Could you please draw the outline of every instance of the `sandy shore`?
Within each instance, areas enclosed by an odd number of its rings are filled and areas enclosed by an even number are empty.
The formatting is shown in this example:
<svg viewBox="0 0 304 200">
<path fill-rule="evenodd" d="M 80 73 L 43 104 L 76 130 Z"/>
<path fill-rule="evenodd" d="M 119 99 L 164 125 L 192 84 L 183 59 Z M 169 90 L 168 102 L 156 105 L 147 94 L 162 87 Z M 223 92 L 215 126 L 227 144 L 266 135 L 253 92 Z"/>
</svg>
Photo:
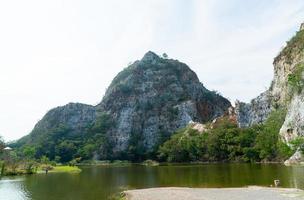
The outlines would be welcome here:
<svg viewBox="0 0 304 200">
<path fill-rule="evenodd" d="M 304 191 L 298 189 L 276 188 L 272 188 L 251 186 L 246 188 L 179 188 L 175 187 L 165 188 L 155 188 L 135 190 L 129 190 L 124 192 L 126 195 L 127 200 L 304 200 Z"/>
</svg>

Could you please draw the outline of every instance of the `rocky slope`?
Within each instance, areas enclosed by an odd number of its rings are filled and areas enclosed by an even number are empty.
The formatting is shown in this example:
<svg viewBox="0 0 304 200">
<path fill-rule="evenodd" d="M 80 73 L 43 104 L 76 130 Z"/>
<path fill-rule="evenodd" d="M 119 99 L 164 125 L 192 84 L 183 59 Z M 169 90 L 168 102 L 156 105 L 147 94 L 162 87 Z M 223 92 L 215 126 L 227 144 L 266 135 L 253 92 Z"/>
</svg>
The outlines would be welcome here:
<svg viewBox="0 0 304 200">
<path fill-rule="evenodd" d="M 254 99 L 249 103 L 245 103 L 238 101 L 236 101 L 235 106 L 235 111 L 237 114 L 237 120 L 239 127 L 243 128 L 252 126 L 252 125 L 264 122 L 273 109 L 271 92 L 270 91 L 266 91 Z"/>
<path fill-rule="evenodd" d="M 176 60 L 162 58 L 152 52 L 148 52 L 141 60 L 135 62 L 116 76 L 109 87 L 101 103 L 97 107 L 111 116 L 115 124 L 108 133 L 114 146 L 114 152 L 121 152 L 129 149 L 131 145 L 138 147 L 142 147 L 143 151 L 152 152 L 155 147 L 161 142 L 168 138 L 172 133 L 178 129 L 186 126 L 190 121 L 205 122 L 209 121 L 223 114 L 230 105 L 229 101 L 214 92 L 209 91 L 202 85 L 194 72 L 186 65 Z"/>
<path fill-rule="evenodd" d="M 31 144 L 40 144 L 40 142 L 51 135 L 57 134 L 61 134 L 62 131 L 64 131 L 64 134 L 68 134 L 71 137 L 82 134 L 82 133 L 87 131 L 88 126 L 94 122 L 96 118 L 96 110 L 94 106 L 78 103 L 70 103 L 66 105 L 54 108 L 47 112 L 45 116 L 37 123 L 31 133 L 17 141 L 18 145 Z"/>
<path fill-rule="evenodd" d="M 240 102 L 236 102 L 236 110 L 239 126 L 246 127 L 265 121 L 270 113 L 277 108 L 283 108 L 287 110 L 285 121 L 280 131 L 280 134 L 283 140 L 289 144 L 293 140 L 304 135 L 304 93 L 302 89 L 304 85 L 303 73 L 304 69 L 304 25 L 302 24 L 300 29 L 292 39 L 287 44 L 275 59 L 273 63 L 274 67 L 274 78 L 269 89 L 253 100 L 248 104 Z"/>
<path fill-rule="evenodd" d="M 72 145 L 79 147 L 79 145 L 86 145 L 87 141 L 100 145 L 98 157 L 105 159 L 110 158 L 128 158 L 129 154 L 140 154 L 142 155 L 154 152 L 158 145 L 169 137 L 174 132 L 178 129 L 186 126 L 190 121 L 203 122 L 210 121 L 217 117 L 222 115 L 231 105 L 229 101 L 218 94 L 214 92 L 207 90 L 199 80 L 197 76 L 187 65 L 176 60 L 162 58 L 152 52 L 147 52 L 141 60 L 135 62 L 117 75 L 113 80 L 100 104 L 93 106 L 78 104 L 71 104 L 53 109 L 46 114 L 37 124 L 29 136 L 27 136 L 18 141 L 19 145 L 30 144 L 34 143 L 40 145 L 43 137 L 51 135 L 58 135 L 55 140 L 53 137 L 50 142 L 56 143 L 56 141 L 61 142 L 68 139 L 69 143 L 64 145 L 69 147 Z M 80 138 L 86 138 L 85 142 L 75 141 L 73 137 Z"/>
</svg>

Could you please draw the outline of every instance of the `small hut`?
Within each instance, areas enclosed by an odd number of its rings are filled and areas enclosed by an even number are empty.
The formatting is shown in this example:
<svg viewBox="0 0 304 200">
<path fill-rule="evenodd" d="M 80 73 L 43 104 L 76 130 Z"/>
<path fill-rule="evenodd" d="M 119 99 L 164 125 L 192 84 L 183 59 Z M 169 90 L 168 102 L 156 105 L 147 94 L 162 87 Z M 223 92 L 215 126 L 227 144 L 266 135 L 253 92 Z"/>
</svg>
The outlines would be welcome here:
<svg viewBox="0 0 304 200">
<path fill-rule="evenodd" d="M 5 147 L 4 150 L 7 151 L 11 151 L 13 149 L 9 147 Z"/>
</svg>

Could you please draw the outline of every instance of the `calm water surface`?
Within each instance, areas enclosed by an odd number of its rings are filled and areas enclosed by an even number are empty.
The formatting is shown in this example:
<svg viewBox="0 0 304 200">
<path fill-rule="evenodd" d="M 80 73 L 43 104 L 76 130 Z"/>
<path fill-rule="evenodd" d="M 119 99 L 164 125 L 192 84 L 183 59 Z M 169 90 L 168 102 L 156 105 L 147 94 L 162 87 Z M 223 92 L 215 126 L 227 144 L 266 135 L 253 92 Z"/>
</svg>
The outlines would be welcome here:
<svg viewBox="0 0 304 200">
<path fill-rule="evenodd" d="M 176 165 L 149 167 L 134 165 L 125 167 L 103 166 L 97 166 L 83 167 L 81 173 L 77 174 L 59 173 L 61 174 L 40 174 L 28 176 L 16 177 L 7 177 L 0 179 L 0 200 L 26 200 L 28 199 L 41 200 L 106 200 L 109 196 L 125 189 L 157 187 L 173 186 L 190 187 L 238 187 L 252 185 L 268 186 L 272 183 L 274 179 L 280 179 L 283 187 L 294 187 L 304 189 L 304 167 L 296 166 L 288 167 L 278 164 L 204 164 L 200 165 Z"/>
</svg>

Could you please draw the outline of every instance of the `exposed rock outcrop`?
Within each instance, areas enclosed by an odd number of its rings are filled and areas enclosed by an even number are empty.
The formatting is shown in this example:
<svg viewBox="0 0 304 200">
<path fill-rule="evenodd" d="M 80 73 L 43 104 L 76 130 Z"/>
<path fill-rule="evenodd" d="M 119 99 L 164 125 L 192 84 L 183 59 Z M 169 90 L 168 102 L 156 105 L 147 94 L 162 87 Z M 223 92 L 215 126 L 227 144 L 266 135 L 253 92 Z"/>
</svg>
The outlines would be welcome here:
<svg viewBox="0 0 304 200">
<path fill-rule="evenodd" d="M 269 91 L 266 91 L 254 99 L 249 103 L 245 103 L 238 101 L 235 104 L 235 111 L 237 114 L 237 121 L 240 128 L 248 127 L 255 124 L 261 123 L 265 121 L 272 110 L 272 104 L 271 95 Z"/>
<path fill-rule="evenodd" d="M 289 142 L 295 139 L 300 136 L 304 136 L 304 95 L 295 95 L 292 99 L 288 107 L 288 111 L 283 125 L 281 129 L 280 128 L 280 133 L 282 136 L 285 142 Z"/>
<path fill-rule="evenodd" d="M 304 157 L 301 151 L 299 150 L 297 150 L 289 159 L 284 162 L 285 165 L 302 164 L 304 164 Z"/>
<path fill-rule="evenodd" d="M 94 122 L 96 118 L 96 110 L 94 106 L 78 103 L 69 103 L 69 104 L 51 109 L 35 126 L 32 132 L 28 135 L 22 138 L 18 141 L 20 145 L 27 144 L 39 144 L 43 138 L 51 134 L 57 134 L 64 130 L 70 137 L 75 137 L 87 131 L 88 126 Z"/>
<path fill-rule="evenodd" d="M 196 74 L 186 65 L 176 60 L 162 58 L 152 52 L 148 52 L 141 60 L 134 63 L 116 76 L 107 91 L 101 103 L 97 107 L 110 115 L 117 124 L 110 129 L 108 134 L 111 138 L 114 144 L 114 150 L 118 152 L 127 150 L 129 146 L 129 141 L 134 139 L 135 135 L 138 145 L 144 146 L 144 150 L 148 152 L 153 150 L 157 144 L 165 138 L 167 138 L 175 131 L 180 128 L 187 126 L 189 121 L 204 122 L 210 121 L 224 113 L 230 105 L 229 101 L 217 94 L 206 89 L 200 82 Z"/>
<path fill-rule="evenodd" d="M 269 89 L 253 100 L 248 104 L 240 102 L 236 102 L 236 110 L 239 127 L 245 127 L 264 122 L 273 110 L 279 108 L 284 108 L 288 111 L 285 120 L 280 131 L 280 134 L 283 140 L 289 144 L 289 142 L 298 137 L 304 135 L 304 94 L 301 89 L 304 88 L 303 68 L 304 60 L 304 32 L 303 25 L 302 23 L 300 30 L 287 44 L 275 59 L 273 63 L 274 67 L 274 79 Z"/>
</svg>

